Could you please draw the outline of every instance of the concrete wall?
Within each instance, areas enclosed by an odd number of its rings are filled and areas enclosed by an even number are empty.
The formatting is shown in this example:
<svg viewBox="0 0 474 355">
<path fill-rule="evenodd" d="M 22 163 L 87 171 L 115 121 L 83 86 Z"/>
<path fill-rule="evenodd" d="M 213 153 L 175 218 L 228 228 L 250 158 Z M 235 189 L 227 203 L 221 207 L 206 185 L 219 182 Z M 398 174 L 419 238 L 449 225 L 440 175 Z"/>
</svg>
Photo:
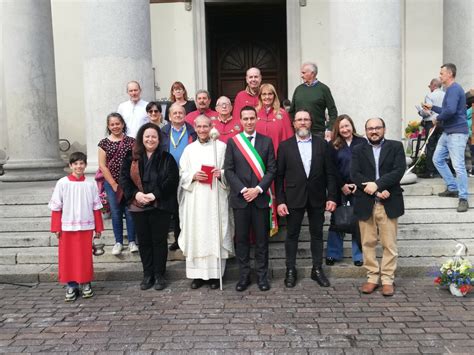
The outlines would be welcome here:
<svg viewBox="0 0 474 355">
<path fill-rule="evenodd" d="M 169 97 L 170 87 L 174 81 L 181 81 L 185 86 L 189 95 L 194 95 L 195 91 L 194 64 L 193 29 L 192 11 L 186 11 L 184 3 L 166 3 L 164 4 L 151 4 L 152 58 L 155 71 L 155 87 L 157 99 L 166 99 Z"/>
<path fill-rule="evenodd" d="M 63 0 L 52 0 L 53 22 L 58 100 L 59 129 L 60 137 L 69 139 L 71 143 L 85 144 L 84 115 L 83 51 L 84 42 L 82 26 L 84 22 L 81 1 Z M 403 62 L 402 112 L 403 126 L 408 121 L 418 117 L 413 107 L 423 99 L 428 89 L 427 85 L 430 79 L 437 76 L 442 59 L 443 42 L 442 29 L 443 0 L 411 0 L 403 2 L 405 31 L 402 44 Z M 192 11 L 186 11 L 183 3 L 169 3 L 165 4 L 151 4 L 151 21 L 152 59 L 155 69 L 156 99 L 168 98 L 171 83 L 176 80 L 183 81 L 191 97 L 195 91 L 193 27 Z M 319 67 L 319 78 L 331 87 L 329 48 L 329 0 L 307 0 L 307 6 L 301 8 L 301 57 L 303 61 L 316 61 Z M 299 72 L 289 72 L 288 76 L 299 76 Z M 336 103 L 344 98 L 335 97 Z M 123 101 L 127 98 L 124 90 Z M 427 12 L 431 15 L 428 19 Z"/>
</svg>

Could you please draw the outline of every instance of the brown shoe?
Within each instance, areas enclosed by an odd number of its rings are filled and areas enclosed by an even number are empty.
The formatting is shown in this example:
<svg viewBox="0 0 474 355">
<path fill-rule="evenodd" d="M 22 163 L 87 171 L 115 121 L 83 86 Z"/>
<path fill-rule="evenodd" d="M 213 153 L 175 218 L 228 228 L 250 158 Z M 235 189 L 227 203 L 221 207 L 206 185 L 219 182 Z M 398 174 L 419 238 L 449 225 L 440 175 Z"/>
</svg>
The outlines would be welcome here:
<svg viewBox="0 0 474 355">
<path fill-rule="evenodd" d="M 379 285 L 374 283 L 368 282 L 366 282 L 361 286 L 360 291 L 365 294 L 370 294 L 374 292 L 379 286 Z"/>
<path fill-rule="evenodd" d="M 394 287 L 393 285 L 385 284 L 383 285 L 382 286 L 382 295 L 388 297 L 393 296 L 394 294 Z"/>
</svg>

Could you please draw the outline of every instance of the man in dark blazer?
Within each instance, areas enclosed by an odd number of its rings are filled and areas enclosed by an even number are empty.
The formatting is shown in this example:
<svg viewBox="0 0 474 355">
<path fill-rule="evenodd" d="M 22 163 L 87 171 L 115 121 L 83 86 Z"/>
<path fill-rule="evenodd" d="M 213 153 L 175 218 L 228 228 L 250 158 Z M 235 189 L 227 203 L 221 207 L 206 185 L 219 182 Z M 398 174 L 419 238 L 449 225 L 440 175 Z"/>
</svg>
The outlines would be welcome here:
<svg viewBox="0 0 474 355">
<path fill-rule="evenodd" d="M 250 227 L 254 231 L 256 239 L 255 255 L 258 286 L 262 292 L 271 289 L 268 280 L 268 245 L 270 226 L 269 190 L 276 173 L 276 165 L 273 144 L 271 138 L 258 134 L 255 130 L 257 119 L 256 109 L 251 106 L 245 106 L 241 109 L 240 116 L 243 132 L 228 140 L 224 165 L 224 174 L 231 188 L 230 205 L 233 209 L 235 222 L 236 255 L 240 273 L 240 279 L 236 286 L 236 291 L 245 291 L 250 283 L 249 242 Z M 256 157 L 257 152 L 261 160 Z"/>
<path fill-rule="evenodd" d="M 370 295 L 382 282 L 382 295 L 391 297 L 394 293 L 393 281 L 397 263 L 397 240 L 398 217 L 404 214 L 404 202 L 400 182 L 406 170 L 406 161 L 402 142 L 385 139 L 385 122 L 380 118 L 368 119 L 365 125 L 366 135 L 368 140 L 367 144 L 361 144 L 354 148 L 352 156 L 351 171 L 351 177 L 357 188 L 355 195 L 354 209 L 356 216 L 359 220 L 364 262 L 364 266 L 367 271 L 367 282 L 362 285 L 361 291 Z M 377 235 L 379 236 L 383 251 L 381 266 L 377 260 L 376 255 Z"/>
<path fill-rule="evenodd" d="M 286 259 L 286 268 L 285 287 L 294 287 L 297 279 L 296 264 L 296 257 L 301 224 L 306 210 L 308 216 L 311 239 L 311 250 L 313 266 L 310 277 L 323 287 L 329 287 L 330 283 L 322 270 L 323 250 L 323 227 L 325 210 L 331 212 L 335 211 L 337 189 L 335 172 L 327 144 L 322 138 L 311 134 L 312 119 L 309 112 L 303 109 L 295 113 L 293 124 L 296 132 L 295 136 L 281 143 L 278 150 L 278 162 L 277 167 L 276 190 L 278 209 L 278 215 L 287 217 L 287 235 L 285 243 Z"/>
</svg>

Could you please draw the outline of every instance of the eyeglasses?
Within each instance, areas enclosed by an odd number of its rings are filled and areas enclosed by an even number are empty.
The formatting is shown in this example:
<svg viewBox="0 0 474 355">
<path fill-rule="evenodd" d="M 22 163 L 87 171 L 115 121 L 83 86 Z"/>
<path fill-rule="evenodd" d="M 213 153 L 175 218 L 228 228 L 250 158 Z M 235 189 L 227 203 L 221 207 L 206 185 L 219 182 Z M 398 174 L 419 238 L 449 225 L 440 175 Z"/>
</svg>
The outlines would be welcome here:
<svg viewBox="0 0 474 355">
<path fill-rule="evenodd" d="M 225 107 L 229 107 L 232 105 L 229 103 L 221 103 L 216 106 Z"/>
<path fill-rule="evenodd" d="M 158 110 L 149 110 L 148 113 L 150 113 L 155 114 L 161 112 Z"/>
<path fill-rule="evenodd" d="M 370 132 L 383 130 L 382 129 L 385 127 L 381 126 L 377 126 L 375 127 L 368 127 L 367 126 L 366 131 Z"/>
</svg>

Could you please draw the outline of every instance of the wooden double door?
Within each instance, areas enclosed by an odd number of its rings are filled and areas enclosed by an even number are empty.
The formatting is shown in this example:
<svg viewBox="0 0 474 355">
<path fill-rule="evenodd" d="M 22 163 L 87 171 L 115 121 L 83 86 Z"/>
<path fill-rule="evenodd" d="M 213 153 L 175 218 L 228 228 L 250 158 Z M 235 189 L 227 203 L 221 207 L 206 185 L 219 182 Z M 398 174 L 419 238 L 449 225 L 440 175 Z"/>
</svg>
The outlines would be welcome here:
<svg viewBox="0 0 474 355">
<path fill-rule="evenodd" d="M 236 94 L 246 86 L 245 78 L 246 70 L 251 67 L 256 67 L 261 70 L 263 78 L 262 83 L 270 83 L 275 86 L 281 101 L 287 97 L 287 56 L 286 33 L 286 13 L 285 2 L 277 0 L 264 3 L 225 4 L 211 3 L 206 4 L 206 10 L 209 86 L 213 99 L 224 94 L 233 100 Z"/>
</svg>

